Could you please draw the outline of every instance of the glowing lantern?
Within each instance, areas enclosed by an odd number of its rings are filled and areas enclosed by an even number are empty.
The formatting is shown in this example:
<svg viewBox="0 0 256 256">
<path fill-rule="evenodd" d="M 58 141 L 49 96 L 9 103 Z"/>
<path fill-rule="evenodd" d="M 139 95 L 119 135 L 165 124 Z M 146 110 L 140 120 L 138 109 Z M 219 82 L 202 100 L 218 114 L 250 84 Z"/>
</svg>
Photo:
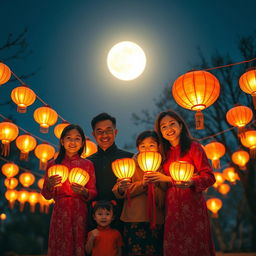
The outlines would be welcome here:
<svg viewBox="0 0 256 256">
<path fill-rule="evenodd" d="M 238 134 L 239 136 L 242 135 L 245 130 L 245 126 L 251 121 L 253 117 L 253 113 L 251 109 L 245 106 L 237 106 L 235 107 L 230 109 L 226 114 L 226 118 L 229 124 L 233 126 L 238 128 Z"/>
<path fill-rule="evenodd" d="M 216 188 L 220 185 L 225 181 L 225 179 L 222 173 L 218 172 L 214 172 L 215 179 L 216 181 L 213 186 L 214 187 Z"/>
<path fill-rule="evenodd" d="M 250 149 L 250 154 L 252 158 L 255 158 L 256 156 L 256 131 L 254 130 L 249 130 L 245 132 L 243 137 L 241 137 L 241 142 L 243 145 L 244 146 Z"/>
<path fill-rule="evenodd" d="M 36 122 L 40 124 L 40 132 L 45 133 L 49 132 L 48 131 L 48 128 L 56 123 L 58 118 L 58 115 L 55 110 L 54 110 L 48 106 L 44 106 L 44 107 L 37 108 L 34 112 L 34 118 Z"/>
<path fill-rule="evenodd" d="M 45 170 L 47 166 L 47 161 L 54 157 L 55 151 L 54 147 L 48 144 L 44 143 L 42 144 L 41 144 L 36 147 L 34 152 L 37 158 L 40 159 L 40 164 L 39 168 L 43 170 Z"/>
<path fill-rule="evenodd" d="M 219 159 L 225 154 L 225 147 L 222 143 L 214 141 L 204 146 L 205 151 L 208 158 L 209 159 L 212 161 L 212 165 L 214 169 L 216 169 L 220 168 L 220 163 Z"/>
<path fill-rule="evenodd" d="M 48 214 L 46 213 L 48 213 L 49 205 L 50 205 L 55 202 L 54 201 L 53 199 L 47 200 L 40 194 L 39 195 L 39 200 L 40 208 L 40 212 Z"/>
<path fill-rule="evenodd" d="M 172 162 L 169 167 L 169 171 L 172 178 L 177 184 L 184 182 L 189 181 L 193 175 L 194 171 L 194 166 L 191 164 L 187 162 L 183 161 L 174 161 L 176 162 Z"/>
<path fill-rule="evenodd" d="M 139 165 L 142 170 L 146 172 L 151 171 L 157 171 L 161 163 L 162 159 L 161 154 L 157 152 L 149 151 L 145 151 L 147 152 L 142 152 L 138 154 L 138 159 L 137 157 L 138 163 Z"/>
<path fill-rule="evenodd" d="M 38 204 L 39 198 L 39 194 L 36 192 L 30 192 L 29 194 L 28 201 L 30 204 L 30 210 L 31 212 L 35 212 L 35 206 L 37 202 Z"/>
<path fill-rule="evenodd" d="M 239 180 L 239 176 L 238 175 L 233 167 L 227 167 L 229 168 L 225 168 L 223 171 L 223 174 L 226 180 L 233 184 L 235 184 L 237 179 L 238 180 Z"/>
<path fill-rule="evenodd" d="M 203 115 L 201 111 L 213 104 L 219 96 L 220 92 L 220 85 L 218 80 L 215 76 L 208 72 L 204 71 L 191 71 L 177 78 L 172 87 L 172 93 L 173 97 L 177 104 L 184 108 L 191 110 L 196 111 L 196 116 L 195 114 L 196 122 L 196 129 L 204 129 L 204 120 Z"/>
<path fill-rule="evenodd" d="M 18 180 L 16 178 L 12 177 L 11 178 L 7 178 L 4 180 L 4 184 L 8 189 L 12 189 L 11 190 L 16 188 L 18 184 Z"/>
<path fill-rule="evenodd" d="M 5 213 L 1 213 L 0 216 L 0 220 L 6 220 L 7 217 Z"/>
<path fill-rule="evenodd" d="M 246 72 L 240 77 L 239 82 L 239 83 L 241 90 L 248 94 L 249 94 L 252 96 L 254 108 L 256 109 L 256 69 L 254 68 L 250 69 L 249 68 L 247 72 Z"/>
<path fill-rule="evenodd" d="M 130 180 L 133 175 L 134 175 L 135 169 L 135 163 L 134 159 L 130 158 L 123 158 L 121 159 L 116 159 L 116 160 L 112 162 L 112 168 L 113 172 L 117 178 L 124 180 Z"/>
<path fill-rule="evenodd" d="M 9 67 L 1 62 L 0 63 L 0 85 L 4 84 L 4 83 L 8 82 L 11 76 L 11 71 Z"/>
<path fill-rule="evenodd" d="M 54 131 L 55 136 L 59 139 L 60 139 L 61 135 L 61 134 L 63 130 L 66 126 L 70 125 L 69 123 L 65 121 L 66 122 L 63 122 L 55 126 Z"/>
<path fill-rule="evenodd" d="M 76 183 L 82 186 L 85 186 L 89 180 L 90 176 L 89 176 L 88 172 L 81 168 L 75 167 L 77 168 L 72 168 L 69 174 L 69 179 L 70 183 Z"/>
<path fill-rule="evenodd" d="M 48 177 L 50 177 L 54 175 L 58 175 L 61 176 L 62 180 L 61 179 L 61 184 L 60 184 L 56 186 L 61 186 L 67 179 L 69 175 L 69 171 L 67 167 L 63 165 L 58 164 L 60 165 L 55 165 L 51 166 L 48 170 Z"/>
<path fill-rule="evenodd" d="M 233 163 L 234 163 L 239 166 L 240 169 L 242 170 L 246 170 L 246 165 L 250 158 L 249 153 L 247 151 L 241 150 L 239 150 L 235 152 L 232 155 L 232 159 Z"/>
<path fill-rule="evenodd" d="M 15 190 L 7 190 L 5 194 L 6 199 L 9 201 L 9 205 L 11 209 L 13 209 L 16 198 L 17 200 L 18 192 Z"/>
<path fill-rule="evenodd" d="M 19 168 L 16 164 L 12 163 L 7 163 L 3 165 L 2 168 L 2 173 L 8 178 L 10 178 L 18 174 L 19 170 Z"/>
<path fill-rule="evenodd" d="M 36 98 L 36 95 L 33 90 L 31 90 L 27 85 L 24 85 L 17 87 L 11 91 L 11 97 L 13 101 L 17 106 L 17 112 L 22 113 L 26 113 L 27 109 L 27 107 L 33 104 Z"/>
<path fill-rule="evenodd" d="M 220 199 L 216 198 L 210 198 L 212 199 L 208 199 L 206 202 L 207 208 L 213 213 L 213 217 L 216 218 L 218 217 L 218 211 L 221 209 L 222 205 L 222 201 Z"/>
<path fill-rule="evenodd" d="M 26 134 L 20 136 L 18 136 L 16 140 L 16 144 L 17 148 L 21 151 L 20 155 L 20 159 L 23 160 L 27 160 L 30 151 L 34 150 L 35 146 L 36 148 L 37 143 L 36 139 L 30 135 Z"/>
<path fill-rule="evenodd" d="M 40 178 L 37 183 L 37 184 L 40 190 L 41 189 L 42 190 L 44 182 L 44 178 Z"/>
<path fill-rule="evenodd" d="M 226 195 L 230 190 L 230 186 L 227 184 L 224 183 L 222 184 L 218 187 L 218 190 L 221 194 Z"/>
<path fill-rule="evenodd" d="M 25 190 L 22 190 L 18 192 L 18 195 L 17 200 L 19 201 L 20 205 L 20 211 L 22 212 L 24 208 L 25 202 L 27 202 L 29 197 L 29 192 Z"/>
<path fill-rule="evenodd" d="M 81 155 L 82 158 L 86 158 L 91 155 L 97 152 L 97 145 L 93 142 L 88 139 L 86 139 L 85 147 L 83 153 Z"/>
<path fill-rule="evenodd" d="M 17 126 L 11 122 L 1 122 L 0 125 L 0 140 L 1 140 L 3 145 L 2 154 L 4 156 L 8 156 L 10 151 L 10 142 L 16 139 L 17 135 L 18 137 L 19 130 Z"/>
<path fill-rule="evenodd" d="M 34 183 L 35 179 L 35 177 L 32 173 L 28 172 L 26 172 L 22 173 L 19 177 L 19 180 L 21 184 L 25 187 L 29 187 L 30 186 Z"/>
</svg>

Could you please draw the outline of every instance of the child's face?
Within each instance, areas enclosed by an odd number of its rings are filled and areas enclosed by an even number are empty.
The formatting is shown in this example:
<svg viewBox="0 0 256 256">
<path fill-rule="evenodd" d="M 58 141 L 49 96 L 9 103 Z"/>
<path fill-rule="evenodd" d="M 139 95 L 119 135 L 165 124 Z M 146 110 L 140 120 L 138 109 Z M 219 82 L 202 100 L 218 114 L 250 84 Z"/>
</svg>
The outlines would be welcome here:
<svg viewBox="0 0 256 256">
<path fill-rule="evenodd" d="M 146 138 L 139 144 L 138 148 L 139 152 L 152 151 L 156 152 L 157 150 L 158 152 L 158 144 L 152 137 L 148 137 Z"/>
<path fill-rule="evenodd" d="M 113 219 L 113 212 L 111 209 L 110 211 L 106 209 L 100 209 L 96 210 L 96 211 L 94 215 L 94 219 L 98 225 L 102 227 L 106 227 L 110 225 Z"/>
<path fill-rule="evenodd" d="M 71 129 L 61 141 L 62 145 L 63 145 L 66 151 L 66 154 L 70 156 L 74 155 L 79 151 L 83 144 L 82 138 L 80 134 L 76 129 Z"/>
</svg>

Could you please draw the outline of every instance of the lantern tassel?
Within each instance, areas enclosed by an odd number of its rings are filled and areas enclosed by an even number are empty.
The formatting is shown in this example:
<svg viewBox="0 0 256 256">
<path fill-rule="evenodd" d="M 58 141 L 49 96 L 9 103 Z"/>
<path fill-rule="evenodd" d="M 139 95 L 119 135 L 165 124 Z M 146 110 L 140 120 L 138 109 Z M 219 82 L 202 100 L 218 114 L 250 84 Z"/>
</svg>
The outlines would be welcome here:
<svg viewBox="0 0 256 256">
<path fill-rule="evenodd" d="M 219 169 L 220 167 L 220 160 L 218 159 L 214 159 L 216 160 L 212 160 L 212 165 L 214 169 Z"/>
<path fill-rule="evenodd" d="M 11 201 L 9 201 L 9 205 L 10 209 L 13 209 L 14 208 L 15 200 Z"/>
<path fill-rule="evenodd" d="M 35 211 L 35 204 L 30 204 L 30 212 L 34 213 Z"/>
<path fill-rule="evenodd" d="M 204 116 L 202 112 L 201 111 L 197 111 L 195 115 L 196 128 L 197 130 L 201 130 L 204 129 Z"/>
<path fill-rule="evenodd" d="M 21 152 L 20 155 L 20 160 L 27 161 L 28 161 L 28 153 L 24 152 Z"/>
<path fill-rule="evenodd" d="M 256 109 L 256 95 L 252 95 L 252 97 L 254 109 Z"/>
<path fill-rule="evenodd" d="M 2 151 L 1 155 L 5 157 L 7 157 L 9 155 L 10 151 L 10 143 L 5 143 L 7 144 L 2 144 Z"/>
<path fill-rule="evenodd" d="M 245 138 L 245 134 L 246 130 L 247 130 L 245 126 L 243 127 L 238 127 L 238 137 L 241 138 Z"/>
<path fill-rule="evenodd" d="M 246 165 L 242 166 L 239 166 L 239 169 L 244 171 L 247 170 Z"/>
<path fill-rule="evenodd" d="M 256 158 L 256 148 L 250 148 L 250 154 L 251 158 Z"/>
<path fill-rule="evenodd" d="M 25 204 L 26 203 L 20 203 L 20 212 L 23 212 Z"/>
<path fill-rule="evenodd" d="M 148 196 L 147 207 L 148 215 L 150 223 L 150 227 L 151 229 L 155 229 L 156 227 L 156 207 L 155 200 L 154 187 L 153 183 L 149 183 L 148 186 Z"/>
<path fill-rule="evenodd" d="M 41 161 L 40 159 L 40 163 L 39 166 L 40 170 L 46 170 L 47 166 L 47 161 L 45 162 L 46 161 Z"/>
</svg>

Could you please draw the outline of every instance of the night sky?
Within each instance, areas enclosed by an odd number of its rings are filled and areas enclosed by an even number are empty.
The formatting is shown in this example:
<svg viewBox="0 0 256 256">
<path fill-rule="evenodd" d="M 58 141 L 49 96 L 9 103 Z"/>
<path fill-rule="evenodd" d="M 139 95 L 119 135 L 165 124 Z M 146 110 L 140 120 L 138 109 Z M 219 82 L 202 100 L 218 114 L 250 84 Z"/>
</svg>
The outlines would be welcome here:
<svg viewBox="0 0 256 256">
<path fill-rule="evenodd" d="M 144 0 L 132 1 L 115 1 L 109 0 L 103 1 L 65 0 L 59 1 L 11 0 L 7 1 L 1 0 L 0 11 L 1 30 L 0 39 L 0 45 L 4 43 L 9 33 L 17 34 L 28 27 L 27 41 L 33 53 L 24 60 L 10 61 L 5 63 L 11 68 L 15 74 L 19 76 L 39 69 L 36 75 L 24 81 L 34 90 L 36 94 L 57 111 L 60 116 L 72 123 L 80 124 L 84 129 L 86 134 L 91 138 L 91 131 L 90 122 L 93 116 L 105 111 L 116 117 L 119 131 L 117 142 L 121 147 L 126 143 L 130 143 L 132 135 L 142 131 L 144 127 L 136 127 L 131 121 L 132 112 L 139 113 L 143 109 L 154 109 L 153 98 L 157 98 L 165 85 L 171 85 L 178 76 L 186 72 L 191 68 L 190 63 L 195 63 L 199 60 L 196 47 L 200 46 L 204 54 L 208 58 L 217 51 L 223 54 L 229 53 L 235 61 L 244 61 L 235 57 L 238 56 L 237 44 L 239 36 L 247 36 L 252 34 L 255 29 L 255 13 L 256 1 L 251 0 L 241 1 L 225 1 L 221 0 L 211 1 L 148 1 Z M 106 61 L 107 53 L 114 44 L 124 40 L 133 41 L 142 47 L 147 57 L 147 65 L 143 74 L 134 81 L 125 81 L 119 80 L 111 75 L 107 68 Z M 53 143 L 58 144 L 51 127 L 48 135 L 39 134 L 39 126 L 33 119 L 33 110 L 43 104 L 38 99 L 28 110 L 27 114 L 23 115 L 15 112 L 15 108 L 0 106 L 0 113 L 6 116 L 12 113 L 18 126 Z M 0 87 L 0 103 L 5 102 L 12 89 L 20 84 L 8 83 Z"/>
</svg>

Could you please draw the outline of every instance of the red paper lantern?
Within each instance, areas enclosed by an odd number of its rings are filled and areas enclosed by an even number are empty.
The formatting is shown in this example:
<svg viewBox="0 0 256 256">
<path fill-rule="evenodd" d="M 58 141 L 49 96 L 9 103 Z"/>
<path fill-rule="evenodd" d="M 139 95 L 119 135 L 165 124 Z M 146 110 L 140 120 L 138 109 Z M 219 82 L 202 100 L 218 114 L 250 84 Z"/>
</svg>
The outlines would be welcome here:
<svg viewBox="0 0 256 256">
<path fill-rule="evenodd" d="M 254 158 L 256 158 L 256 131 L 254 130 L 249 130 L 244 133 L 244 136 L 241 137 L 241 142 L 245 147 L 249 148 L 251 157 Z"/>
<path fill-rule="evenodd" d="M 233 163 L 234 163 L 239 166 L 240 169 L 242 170 L 246 170 L 246 165 L 250 158 L 250 156 L 248 152 L 243 150 L 239 150 L 235 152 L 232 155 L 232 159 Z"/>
<path fill-rule="evenodd" d="M 18 174 L 19 170 L 19 166 L 13 163 L 7 163 L 3 165 L 2 168 L 2 173 L 8 178 L 10 178 Z"/>
<path fill-rule="evenodd" d="M 33 184 L 35 180 L 35 176 L 31 173 L 29 172 L 25 172 L 23 173 L 19 176 L 19 180 L 21 184 L 25 187 L 29 187 Z"/>
<path fill-rule="evenodd" d="M 4 84 L 9 81 L 9 80 L 11 76 L 11 72 L 10 68 L 6 65 L 4 63 L 0 62 L 0 85 Z"/>
<path fill-rule="evenodd" d="M 222 201 L 220 199 L 216 198 L 210 198 L 212 199 L 208 199 L 206 202 L 207 208 L 213 213 L 213 217 L 216 218 L 218 217 L 218 211 L 221 209 L 222 205 Z"/>
<path fill-rule="evenodd" d="M 212 161 L 212 165 L 214 169 L 216 169 L 220 168 L 220 163 L 219 159 L 223 156 L 224 156 L 226 149 L 225 151 L 225 147 L 222 143 L 214 141 L 215 142 L 211 142 L 204 146 L 204 149 L 209 160 L 210 159 Z"/>
<path fill-rule="evenodd" d="M 44 143 L 39 145 L 35 148 L 34 154 L 35 152 L 36 157 L 40 159 L 40 163 L 39 167 L 41 170 L 45 170 L 46 169 L 48 160 L 49 160 L 54 157 L 55 152 L 55 148 L 48 144 Z"/>
<path fill-rule="evenodd" d="M 37 142 L 35 138 L 30 135 L 26 134 L 20 136 L 18 136 L 16 140 L 16 144 L 17 148 L 21 151 L 20 155 L 20 159 L 23 160 L 28 160 L 28 156 L 30 151 L 34 150 L 37 144 Z"/>
</svg>

